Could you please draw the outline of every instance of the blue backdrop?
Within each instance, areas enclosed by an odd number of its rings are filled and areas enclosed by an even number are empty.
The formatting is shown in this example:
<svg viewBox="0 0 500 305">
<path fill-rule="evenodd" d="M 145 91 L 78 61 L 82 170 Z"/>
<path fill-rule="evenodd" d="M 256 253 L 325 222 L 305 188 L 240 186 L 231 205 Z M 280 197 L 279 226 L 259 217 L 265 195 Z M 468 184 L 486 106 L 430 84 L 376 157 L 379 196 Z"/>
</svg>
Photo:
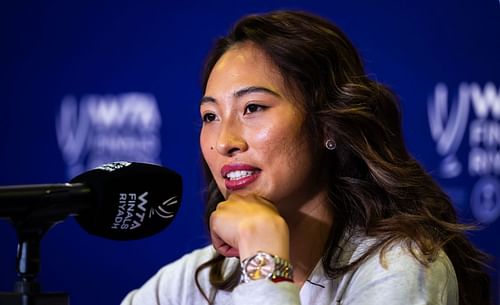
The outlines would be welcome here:
<svg viewBox="0 0 500 305">
<path fill-rule="evenodd" d="M 371 76 L 389 85 L 399 94 L 402 103 L 405 133 L 410 150 L 451 195 L 462 220 L 480 223 L 480 229 L 470 236 L 477 246 L 492 255 L 491 269 L 494 299 L 499 300 L 500 212 L 500 6 L 499 0 L 343 1 L 185 1 L 181 4 L 164 1 L 55 1 L 0 3 L 0 185 L 66 182 L 77 173 L 102 162 L 119 159 L 156 162 L 179 172 L 183 177 L 185 186 L 181 211 L 168 229 L 150 238 L 128 242 L 111 241 L 89 235 L 70 217 L 47 233 L 42 243 L 40 280 L 45 291 L 67 291 L 71 297 L 71 304 L 117 304 L 128 291 L 139 286 L 163 265 L 208 242 L 202 218 L 202 189 L 198 143 L 199 120 L 198 102 L 201 95 L 199 83 L 202 63 L 215 37 L 224 34 L 239 17 L 245 14 L 285 8 L 311 11 L 333 20 L 349 35 L 362 53 Z M 16 235 L 8 221 L 0 220 L 0 291 L 11 291 L 15 278 Z"/>
</svg>

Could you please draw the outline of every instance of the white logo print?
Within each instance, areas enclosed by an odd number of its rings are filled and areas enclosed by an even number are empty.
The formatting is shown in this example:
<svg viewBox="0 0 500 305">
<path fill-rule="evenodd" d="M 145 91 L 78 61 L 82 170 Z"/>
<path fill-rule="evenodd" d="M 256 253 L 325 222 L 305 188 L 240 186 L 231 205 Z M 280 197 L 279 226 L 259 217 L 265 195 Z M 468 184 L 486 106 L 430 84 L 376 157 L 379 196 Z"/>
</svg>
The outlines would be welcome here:
<svg viewBox="0 0 500 305">
<path fill-rule="evenodd" d="M 56 129 L 59 146 L 67 165 L 69 178 L 96 166 L 118 160 L 126 160 L 160 164 L 161 141 L 160 136 L 161 119 L 156 100 L 153 95 L 141 93 L 127 93 L 118 95 L 88 95 L 81 98 L 80 102 L 73 96 L 67 96 L 62 100 L 60 112 L 56 120 Z"/>
<path fill-rule="evenodd" d="M 175 196 L 170 198 L 165 201 L 160 205 L 155 208 L 152 208 L 149 212 L 149 218 L 156 214 L 160 217 L 166 219 L 171 218 L 174 216 L 174 212 L 171 212 L 165 209 L 174 205 L 178 204 L 178 198 Z"/>
<path fill-rule="evenodd" d="M 447 178 L 456 177 L 461 173 L 462 167 L 456 156 L 456 152 L 462 141 L 469 113 L 468 92 L 467 85 L 463 84 L 459 87 L 459 97 L 455 104 L 453 103 L 450 110 L 448 108 L 448 91 L 446 86 L 440 83 L 436 85 L 434 97 L 429 99 L 428 106 L 428 115 L 431 133 L 433 138 L 437 145 L 437 150 L 440 155 L 444 157 L 441 166 L 441 173 L 442 177 Z"/>
<path fill-rule="evenodd" d="M 471 209 L 475 218 L 486 224 L 494 222 L 500 215 L 500 184 L 498 180 L 490 177 L 485 177 L 478 181 L 474 187 L 471 196 Z"/>
<path fill-rule="evenodd" d="M 121 169 L 125 167 L 130 166 L 132 163 L 125 161 L 118 161 L 110 163 L 101 165 L 101 166 L 94 168 L 96 169 L 112 172 L 116 170 Z"/>
<path fill-rule="evenodd" d="M 119 203 L 117 213 L 114 218 L 113 224 L 111 225 L 111 229 L 122 230 L 132 230 L 141 227 L 143 223 L 146 210 L 146 206 L 148 203 L 146 196 L 148 196 L 148 192 L 144 192 L 143 194 L 139 195 L 139 197 L 137 193 L 119 193 Z M 141 200 L 139 204 L 137 204 L 137 199 Z"/>
<path fill-rule="evenodd" d="M 479 179 L 473 188 L 470 199 L 471 209 L 476 219 L 483 223 L 491 223 L 500 217 L 500 183 L 498 179 L 500 172 L 500 88 L 496 88 L 495 84 L 489 82 L 482 88 L 478 83 L 461 83 L 458 88 L 458 93 L 454 99 L 450 99 L 447 86 L 442 83 L 437 84 L 433 94 L 428 101 L 428 116 L 430 129 L 432 137 L 436 143 L 436 150 L 442 157 L 439 174 L 442 179 L 451 179 L 459 176 L 478 177 Z M 465 152 L 466 158 L 459 159 L 458 155 L 459 149 L 462 156 Z"/>
</svg>

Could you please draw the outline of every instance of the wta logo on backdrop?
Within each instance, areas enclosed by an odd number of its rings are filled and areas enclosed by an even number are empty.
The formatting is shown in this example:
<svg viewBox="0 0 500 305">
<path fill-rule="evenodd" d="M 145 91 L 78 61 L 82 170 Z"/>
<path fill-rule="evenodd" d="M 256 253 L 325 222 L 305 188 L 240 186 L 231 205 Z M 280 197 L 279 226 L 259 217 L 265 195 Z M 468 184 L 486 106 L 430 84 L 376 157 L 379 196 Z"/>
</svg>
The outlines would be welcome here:
<svg viewBox="0 0 500 305">
<path fill-rule="evenodd" d="M 58 144 L 67 166 L 67 176 L 71 178 L 89 169 L 94 168 L 103 164 L 119 160 L 135 161 L 160 164 L 161 140 L 160 128 L 161 124 L 161 117 L 155 97 L 150 94 L 133 92 L 116 95 L 85 95 L 79 100 L 74 96 L 68 95 L 62 99 L 60 111 L 56 118 L 56 128 Z"/>
<path fill-rule="evenodd" d="M 475 182 L 470 192 L 469 202 L 472 213 L 477 220 L 484 224 L 490 224 L 500 218 L 500 85 L 498 89 L 491 81 L 482 86 L 476 83 L 461 83 L 455 92 L 449 89 L 447 85 L 442 83 L 437 84 L 433 93 L 428 101 L 428 116 L 431 134 L 436 144 L 436 151 L 442 158 L 439 170 L 440 179 L 451 181 L 455 178 L 464 177 L 473 178 Z"/>
</svg>

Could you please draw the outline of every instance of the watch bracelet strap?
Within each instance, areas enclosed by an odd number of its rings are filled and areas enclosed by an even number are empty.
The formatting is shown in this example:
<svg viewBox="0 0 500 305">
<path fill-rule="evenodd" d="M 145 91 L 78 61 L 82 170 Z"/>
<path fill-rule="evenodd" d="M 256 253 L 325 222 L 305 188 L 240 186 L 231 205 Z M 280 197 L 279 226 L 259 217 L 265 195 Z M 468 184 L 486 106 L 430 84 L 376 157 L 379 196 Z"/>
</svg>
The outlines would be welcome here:
<svg viewBox="0 0 500 305">
<path fill-rule="evenodd" d="M 258 251 L 258 253 L 262 252 L 272 256 L 275 262 L 275 266 L 277 266 L 272 275 L 272 276 L 268 279 L 275 283 L 284 281 L 293 282 L 293 267 L 289 261 L 282 258 L 278 256 L 261 251 Z M 251 256 L 241 261 L 241 266 L 243 269 L 248 260 L 254 256 Z M 245 276 L 245 272 L 243 272 L 241 276 L 241 282 L 246 282 L 249 280 Z"/>
<path fill-rule="evenodd" d="M 270 279 L 274 282 L 277 282 L 286 280 L 293 281 L 293 268 L 290 262 L 289 261 L 277 256 L 273 255 L 275 262 L 275 263 L 278 267 L 274 272 Z"/>
</svg>

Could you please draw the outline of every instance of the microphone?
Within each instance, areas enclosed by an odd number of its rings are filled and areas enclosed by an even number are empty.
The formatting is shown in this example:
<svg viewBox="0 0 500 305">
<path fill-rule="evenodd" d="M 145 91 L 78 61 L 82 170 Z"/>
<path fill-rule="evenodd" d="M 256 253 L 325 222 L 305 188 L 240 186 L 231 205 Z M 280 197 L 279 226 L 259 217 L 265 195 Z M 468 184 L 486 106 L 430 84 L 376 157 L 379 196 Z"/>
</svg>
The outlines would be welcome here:
<svg viewBox="0 0 500 305">
<path fill-rule="evenodd" d="M 70 183 L 9 186 L 0 187 L 0 218 L 9 218 L 17 225 L 27 225 L 35 227 L 41 224 L 51 224 L 62 220 L 69 215 L 74 215 L 80 226 L 90 234 L 115 240 L 134 240 L 154 235 L 168 226 L 172 221 L 179 208 L 182 195 L 182 180 L 179 174 L 169 169 L 157 165 L 142 163 L 120 161 L 103 165 L 83 173 L 72 179 Z"/>
</svg>

